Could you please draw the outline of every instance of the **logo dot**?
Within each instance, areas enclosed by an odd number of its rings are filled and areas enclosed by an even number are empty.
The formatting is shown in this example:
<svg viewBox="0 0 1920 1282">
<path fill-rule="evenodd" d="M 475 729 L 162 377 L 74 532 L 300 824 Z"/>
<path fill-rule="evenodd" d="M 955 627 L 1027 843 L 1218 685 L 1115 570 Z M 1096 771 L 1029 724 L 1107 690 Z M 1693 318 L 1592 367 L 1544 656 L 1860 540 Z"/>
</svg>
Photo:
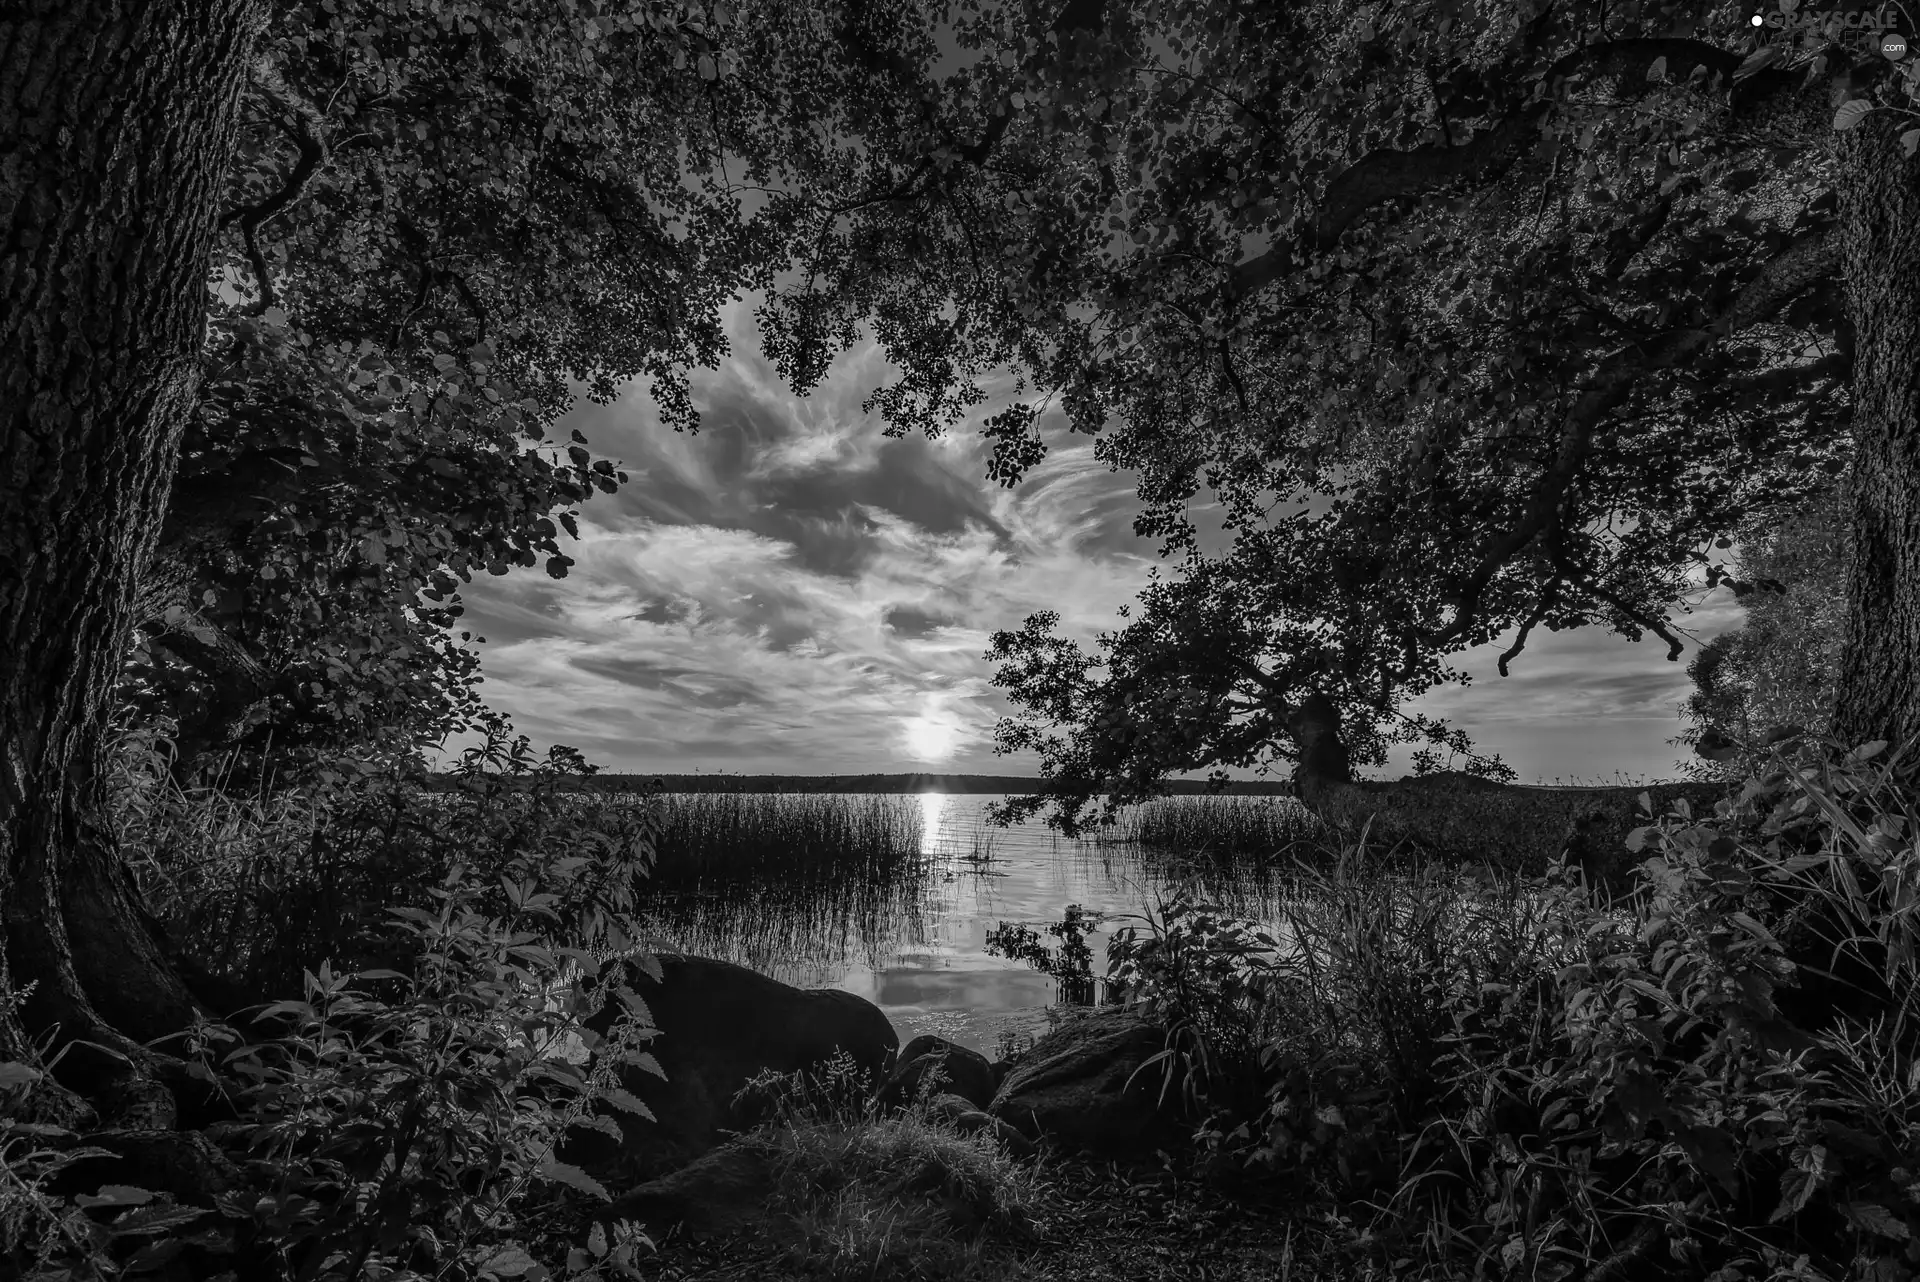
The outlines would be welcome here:
<svg viewBox="0 0 1920 1282">
<path fill-rule="evenodd" d="M 1752 26 L 1759 27 L 1765 24 L 1763 16 L 1759 14 L 1754 14 L 1750 20 Z"/>
</svg>

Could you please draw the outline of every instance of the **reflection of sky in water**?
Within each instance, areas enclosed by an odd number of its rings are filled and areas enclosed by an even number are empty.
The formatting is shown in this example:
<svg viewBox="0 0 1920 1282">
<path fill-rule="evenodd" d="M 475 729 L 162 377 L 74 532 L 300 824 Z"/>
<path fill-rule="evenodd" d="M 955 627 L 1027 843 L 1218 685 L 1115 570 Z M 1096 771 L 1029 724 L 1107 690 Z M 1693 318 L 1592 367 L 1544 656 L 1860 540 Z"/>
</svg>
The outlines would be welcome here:
<svg viewBox="0 0 1920 1282">
<path fill-rule="evenodd" d="M 904 1042 L 919 1033 L 937 1033 L 992 1055 L 1002 1032 L 1034 1032 L 1045 1028 L 1044 1010 L 1056 997 L 1054 981 L 1023 963 L 988 953 L 987 933 L 1002 922 L 1020 922 L 1040 933 L 1049 948 L 1060 943 L 1043 929 L 1061 919 L 1069 903 L 1108 913 L 1140 913 L 1162 884 L 1127 846 L 1103 848 L 1062 839 L 1036 821 L 1004 830 L 987 826 L 983 812 L 998 797 L 924 794 L 919 797 L 923 850 L 934 868 L 926 900 L 900 909 L 870 940 L 856 924 L 817 933 L 805 955 L 768 956 L 768 927 L 758 923 L 751 937 L 691 945 L 664 933 L 656 941 L 745 962 L 802 987 L 833 987 L 865 996 L 885 1010 Z M 1087 935 L 1096 975 L 1105 971 L 1106 940 L 1124 920 Z"/>
</svg>

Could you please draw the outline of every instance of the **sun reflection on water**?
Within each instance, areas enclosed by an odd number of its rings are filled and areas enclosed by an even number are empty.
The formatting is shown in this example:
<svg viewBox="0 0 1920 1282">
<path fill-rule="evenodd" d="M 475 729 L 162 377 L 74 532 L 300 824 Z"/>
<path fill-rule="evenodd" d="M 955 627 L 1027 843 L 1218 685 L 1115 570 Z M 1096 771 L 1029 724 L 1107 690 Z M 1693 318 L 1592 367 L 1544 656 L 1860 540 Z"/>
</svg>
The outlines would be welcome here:
<svg viewBox="0 0 1920 1282">
<path fill-rule="evenodd" d="M 940 847 L 942 822 L 947 808 L 948 798 L 944 793 L 926 792 L 919 795 L 922 822 L 921 851 L 923 855 L 934 855 Z"/>
</svg>

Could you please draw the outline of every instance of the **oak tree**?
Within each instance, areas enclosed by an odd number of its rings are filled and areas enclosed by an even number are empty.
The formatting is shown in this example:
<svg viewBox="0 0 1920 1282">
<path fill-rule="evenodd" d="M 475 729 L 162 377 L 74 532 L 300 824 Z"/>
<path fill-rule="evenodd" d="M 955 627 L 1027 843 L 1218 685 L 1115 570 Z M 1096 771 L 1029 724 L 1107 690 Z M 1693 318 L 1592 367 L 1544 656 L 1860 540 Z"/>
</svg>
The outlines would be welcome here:
<svg viewBox="0 0 1920 1282">
<path fill-rule="evenodd" d="M 1086 0 L 1060 9 L 968 3 L 956 19 L 958 68 L 937 74 L 899 43 L 883 61 L 927 103 L 912 127 L 877 141 L 865 199 L 819 210 L 808 278 L 770 300 L 765 315 L 801 338 L 778 354 L 803 385 L 853 317 L 867 313 L 902 374 L 872 398 L 898 429 L 943 429 L 978 405 L 986 376 L 1009 365 L 1024 375 L 1015 405 L 987 419 L 995 476 L 1012 484 L 1045 453 L 1039 416 L 1054 405 L 1105 461 L 1138 475 L 1139 531 L 1184 557 L 1091 652 L 1038 616 L 994 639 L 1001 683 L 1023 712 L 1000 725 L 999 746 L 1040 752 L 1049 792 L 1009 807 L 1072 825 L 1092 796 L 1136 799 L 1170 771 L 1294 760 L 1305 791 L 1342 786 L 1397 739 L 1467 750 L 1456 730 L 1402 713 L 1405 700 L 1458 675 L 1447 656 L 1512 632 L 1503 674 L 1534 631 L 1597 624 L 1683 652 L 1674 610 L 1696 583 L 1728 577 L 1714 542 L 1748 514 L 1789 507 L 1835 476 L 1845 482 L 1852 547 L 1834 729 L 1855 741 L 1920 733 L 1915 440 L 1920 194 L 1914 60 L 1884 57 L 1869 12 L 1775 29 L 1736 3 L 1471 0 L 1271 6 Z M 1199 554 L 1190 503 L 1214 499 L 1232 536 L 1224 554 Z M 1502 763 L 1468 757 L 1468 770 L 1499 777 Z"/>
<path fill-rule="evenodd" d="M 122 1121 L 165 1126 L 187 1081 L 179 1062 L 142 1044 L 186 1029 L 211 991 L 150 920 L 99 819 L 103 730 L 116 693 L 176 715 L 205 748 L 247 747 L 270 731 L 313 742 L 408 741 L 470 713 L 471 657 L 453 637 L 459 583 L 474 572 L 540 565 L 563 574 L 576 503 L 624 480 L 612 461 L 546 435 L 578 390 L 603 399 L 644 375 L 667 422 L 693 425 L 686 373 L 724 351 L 719 306 L 774 279 L 794 231 L 782 193 L 856 165 L 869 117 L 902 115 L 894 93 L 872 93 L 864 27 L 892 28 L 887 12 L 774 8 L 750 23 L 726 1 L 628 0 L 39 0 L 0 11 L 0 356 L 0 562 L 0 899 L 5 906 L 0 1055 L 26 1059 L 28 1035 L 60 1041 L 60 1076 Z M 43 1107 L 79 1109 L 76 1098 L 41 1094 Z"/>
</svg>

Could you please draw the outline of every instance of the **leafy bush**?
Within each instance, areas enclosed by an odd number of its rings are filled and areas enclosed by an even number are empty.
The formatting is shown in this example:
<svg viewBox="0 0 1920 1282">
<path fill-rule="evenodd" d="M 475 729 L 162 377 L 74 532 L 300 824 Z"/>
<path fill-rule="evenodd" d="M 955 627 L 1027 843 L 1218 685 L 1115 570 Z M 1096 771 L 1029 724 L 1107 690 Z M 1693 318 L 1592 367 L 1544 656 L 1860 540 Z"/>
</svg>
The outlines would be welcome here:
<svg viewBox="0 0 1920 1282">
<path fill-rule="evenodd" d="M 563 911 L 577 911 L 589 932 L 608 925 L 615 947 L 633 942 L 619 919 L 636 908 L 635 887 L 651 870 L 660 822 L 646 796 L 579 794 L 568 786 L 596 770 L 571 748 L 556 745 L 542 759 L 497 716 L 488 716 L 486 738 L 460 756 L 447 789 L 432 788 L 422 762 L 407 756 L 335 759 L 302 787 L 235 797 L 214 786 L 183 790 L 167 770 L 167 744 L 152 731 L 125 731 L 119 743 L 110 811 L 119 842 L 157 916 L 186 953 L 205 970 L 258 997 L 302 991 L 303 973 L 324 957 L 340 970 L 403 965 L 412 941 L 397 928 L 388 908 L 430 906 L 428 889 L 456 865 L 466 865 L 486 887 L 481 906 L 502 913 L 512 906 L 502 879 L 522 880 L 532 860 L 550 860 L 565 880 Z"/>
<path fill-rule="evenodd" d="M 621 1065 L 654 1070 L 644 1002 L 622 982 L 635 951 L 634 897 L 653 857 L 643 808 L 596 825 L 554 803 L 552 781 L 587 768 L 565 748 L 538 762 L 497 723 L 489 739 L 462 758 L 458 792 L 430 800 L 371 775 L 275 810 L 239 810 L 214 794 L 165 794 L 162 805 L 122 803 L 123 830 L 148 833 L 148 875 L 162 878 L 176 913 L 189 901 L 247 929 L 230 959 L 257 968 L 275 907 L 315 901 L 329 884 L 313 873 L 380 870 L 401 902 L 386 909 L 394 927 L 377 935 L 336 902 L 332 939 L 379 939 L 400 966 L 345 969 L 325 960 L 302 974 L 301 997 L 267 1004 L 247 1026 L 204 1022 L 183 1038 L 190 1062 L 229 1098 L 235 1118 L 205 1132 L 228 1155 L 237 1183 L 214 1197 L 214 1209 L 177 1205 L 166 1193 L 112 1184 L 93 1194 L 62 1191 L 81 1162 L 112 1154 L 59 1127 L 6 1122 L 7 1181 L 0 1193 L 0 1260 L 26 1276 L 118 1278 L 190 1260 L 194 1276 L 329 1279 L 630 1277 L 647 1240 L 630 1224 L 595 1230 L 581 1246 L 564 1240 L 573 1201 L 607 1196 L 587 1175 L 553 1157 L 567 1126 L 620 1127 L 592 1109 L 599 1099 L 645 1121 L 646 1107 L 615 1084 Z M 297 814 L 332 861 L 273 869 L 274 819 Z M 0 1063 L 1 1116 L 18 1118 L 42 1070 L 22 1063 Z M 606 1044 L 584 1023 L 610 996 L 627 1007 Z M 400 834 L 428 825 L 433 829 L 406 877 L 398 860 Z M 370 799 L 408 823 L 367 826 Z M 234 836 L 233 847 L 191 844 L 212 834 Z M 369 834 L 394 845 L 369 853 Z"/>
<path fill-rule="evenodd" d="M 1344 1233 L 1345 1270 L 1373 1276 L 1607 1278 L 1673 1273 L 1723 1282 L 1794 1277 L 1905 1282 L 1920 1263 L 1920 1011 L 1915 943 L 1920 934 L 1920 818 L 1910 777 L 1874 743 L 1855 748 L 1805 739 L 1775 747 L 1768 770 L 1700 817 L 1683 795 L 1656 818 L 1651 794 L 1630 843 L 1642 858 L 1631 897 L 1598 897 L 1564 860 L 1540 877 L 1469 880 L 1432 866 L 1377 867 L 1348 850 L 1332 868 L 1310 863 L 1277 931 L 1183 898 L 1163 906 L 1147 932 L 1116 932 L 1108 966 L 1133 999 L 1167 1019 L 1166 1070 L 1207 1113 L 1198 1135 L 1221 1156 L 1286 1172 Z"/>
</svg>

